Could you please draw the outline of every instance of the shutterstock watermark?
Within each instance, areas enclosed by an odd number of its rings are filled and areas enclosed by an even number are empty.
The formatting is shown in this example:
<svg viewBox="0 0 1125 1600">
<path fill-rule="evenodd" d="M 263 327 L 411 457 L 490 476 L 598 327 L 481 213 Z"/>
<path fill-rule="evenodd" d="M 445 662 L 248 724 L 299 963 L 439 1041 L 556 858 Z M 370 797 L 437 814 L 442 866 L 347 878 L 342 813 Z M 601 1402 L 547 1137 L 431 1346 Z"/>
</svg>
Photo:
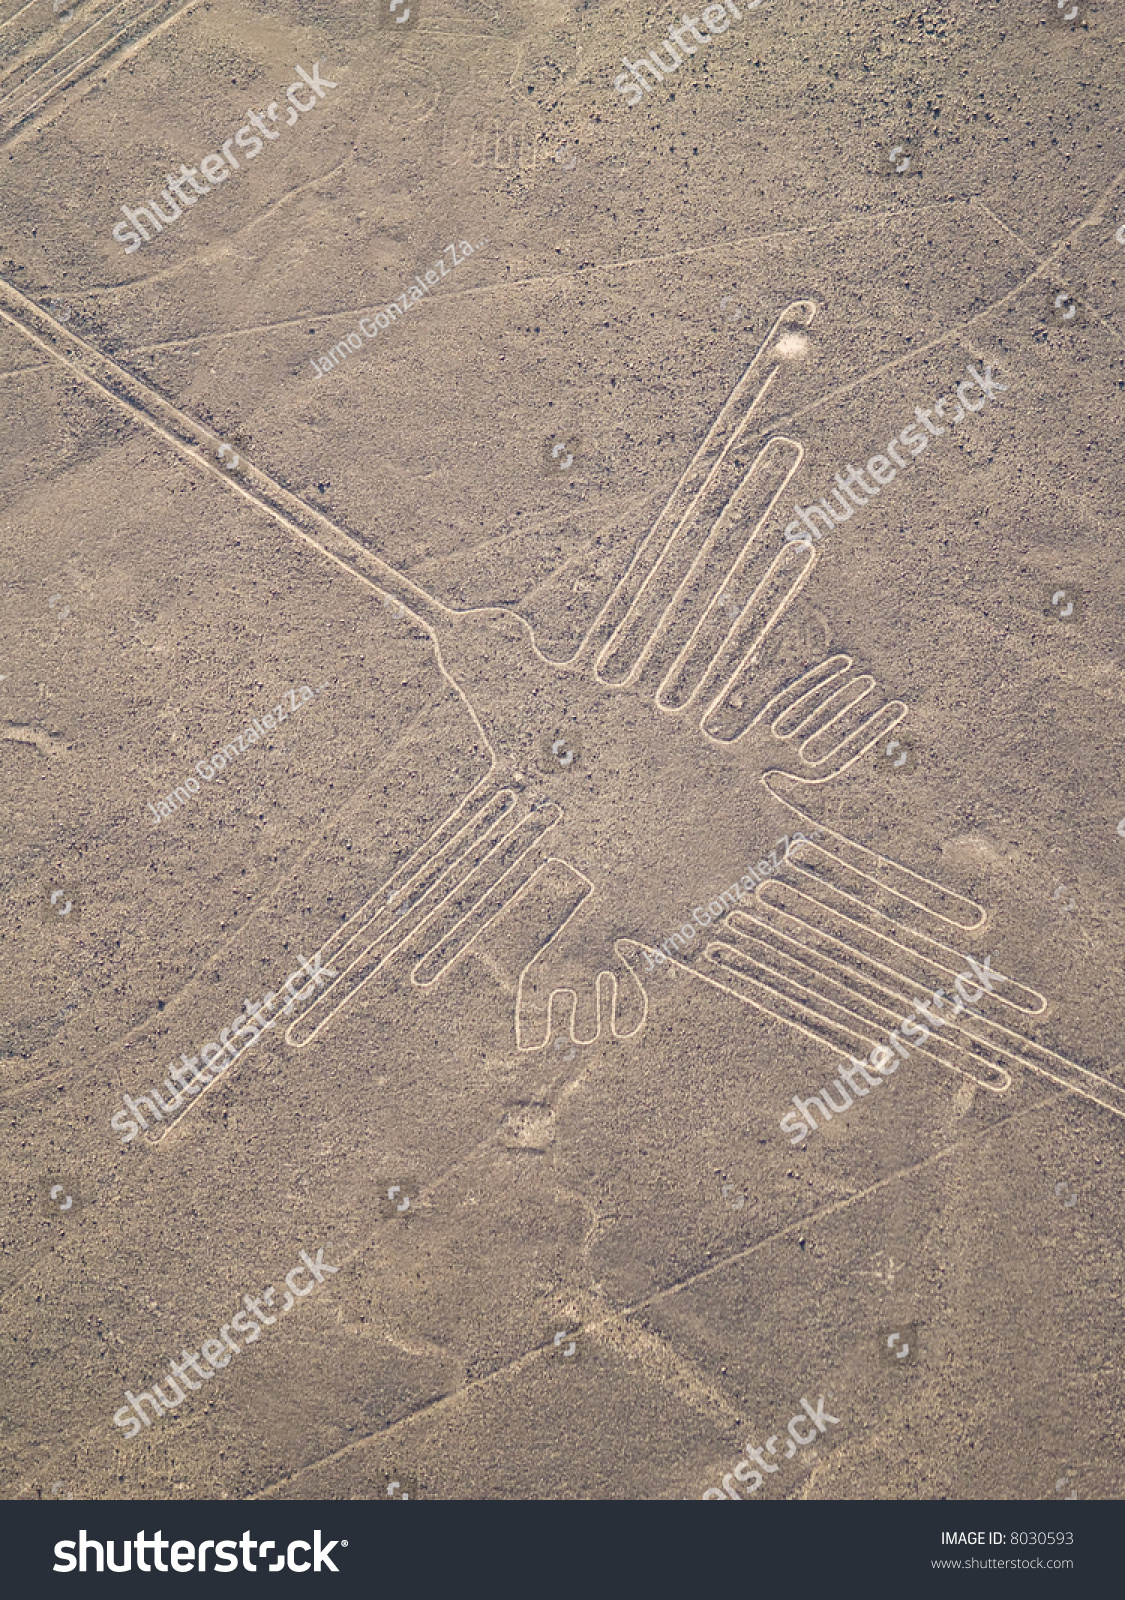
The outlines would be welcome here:
<svg viewBox="0 0 1125 1600">
<path fill-rule="evenodd" d="M 219 1329 L 220 1337 L 202 1341 L 200 1351 L 182 1350 L 180 1361 L 170 1361 L 168 1373 L 148 1391 L 135 1394 L 129 1390 L 124 1391 L 126 1403 L 113 1414 L 114 1425 L 124 1431 L 126 1439 L 131 1439 L 181 1404 L 190 1392 L 197 1392 L 231 1362 L 231 1353 L 240 1354 L 242 1347 L 232 1336 L 232 1329 L 249 1345 L 261 1338 L 263 1328 L 276 1324 L 278 1316 L 269 1316 L 263 1307 L 272 1305 L 276 1292 L 271 1284 L 256 1298 L 247 1293 L 243 1298 L 243 1306 Z M 285 1275 L 286 1300 L 278 1309 L 278 1315 L 283 1315 L 339 1269 L 323 1261 L 324 1249 L 319 1248 L 314 1259 L 301 1249 L 299 1264 Z M 311 1280 L 304 1287 L 298 1287 L 296 1280 L 302 1276 Z M 150 1419 L 145 1410 L 146 1403 L 155 1414 Z M 187 1377 L 190 1370 L 200 1381 Z"/>
<path fill-rule="evenodd" d="M 122 1539 L 121 1561 L 116 1560 L 118 1541 L 89 1539 L 86 1528 L 79 1529 L 78 1539 L 60 1540 L 54 1545 L 55 1573 L 88 1572 L 87 1560 L 96 1561 L 93 1571 L 129 1572 L 135 1552 L 137 1572 L 207 1572 L 208 1551 L 214 1551 L 213 1572 L 228 1573 L 239 1569 L 238 1549 L 242 1551 L 241 1570 L 257 1572 L 253 1552 L 264 1562 L 267 1552 L 277 1548 L 276 1540 L 256 1540 L 247 1529 L 238 1540 L 203 1540 L 197 1546 L 193 1540 L 167 1540 L 159 1529 L 150 1537 L 142 1529 L 131 1539 Z M 313 1543 L 299 1539 L 292 1540 L 264 1570 L 270 1572 L 340 1572 L 329 1554 L 339 1545 L 347 1546 L 347 1539 L 322 1542 L 322 1529 L 313 1529 Z M 166 1550 L 170 1555 L 171 1567 L 163 1559 Z M 304 1551 L 310 1559 L 299 1559 L 297 1552 Z M 150 1568 L 145 1557 L 151 1553 L 153 1564 Z"/>
<path fill-rule="evenodd" d="M 699 46 L 710 43 L 712 37 L 725 33 L 730 28 L 731 20 L 742 21 L 743 11 L 731 0 L 704 6 L 701 17 L 691 17 L 684 12 L 681 23 L 670 25 L 667 39 L 661 41 L 661 46 L 671 59 L 667 61 L 652 48 L 647 56 L 641 55 L 636 62 L 621 58 L 627 72 L 614 79 L 614 90 L 625 98 L 628 106 L 634 106 L 666 76 L 677 70 L 685 58 L 695 54 Z M 762 0 L 742 0 L 743 10 L 752 11 L 762 5 Z M 650 85 L 642 74 L 647 71 L 656 82 Z M 698 26 L 701 20 L 709 32 L 701 33 Z"/>
<path fill-rule="evenodd" d="M 986 363 L 983 377 L 971 366 L 967 369 L 970 376 L 956 386 L 954 402 L 941 397 L 930 409 L 915 407 L 916 422 L 906 427 L 886 445 L 888 456 L 874 455 L 862 471 L 849 463 L 846 475 L 836 474 L 836 488 L 829 491 L 837 503 L 831 506 L 827 494 L 820 502 L 807 507 L 795 506 L 796 518 L 784 530 L 784 541 L 795 543 L 821 539 L 823 531 L 829 531 L 845 522 L 872 497 L 876 496 L 912 461 L 903 459 L 897 447 L 901 443 L 909 449 L 911 459 L 923 453 L 932 439 L 944 435 L 948 430 L 931 422 L 932 415 L 953 425 L 961 421 L 968 412 L 979 412 L 987 401 L 1008 390 L 992 376 L 992 367 Z M 982 397 L 973 402 L 967 392 L 975 388 Z M 814 526 L 813 517 L 819 517 L 825 525 L 823 530 Z M 957 406 L 954 415 L 947 415 L 945 408 L 951 404 Z M 873 485 L 864 475 L 864 471 L 876 481 Z"/>
<path fill-rule="evenodd" d="M 219 1041 L 210 1041 L 199 1047 L 199 1057 L 189 1057 L 181 1052 L 182 1067 L 169 1062 L 169 1075 L 161 1086 L 170 1092 L 167 1104 L 155 1087 L 140 1097 L 124 1096 L 124 1108 L 113 1115 L 109 1124 L 121 1137 L 123 1145 L 131 1142 L 140 1130 L 147 1130 L 149 1126 L 141 1109 L 144 1104 L 154 1122 L 173 1121 L 173 1114 L 183 1101 L 197 1095 L 231 1066 L 267 1031 L 297 1003 L 309 997 L 327 980 L 338 976 L 337 970 L 322 966 L 321 956 L 317 954 L 311 963 L 301 954 L 299 968 L 290 975 L 282 988 L 288 999 L 276 1014 L 268 1016 L 281 994 L 270 992 L 257 1003 L 247 998 L 244 1008 L 219 1035 Z M 309 982 L 295 991 L 292 985 L 302 982 L 307 975 Z M 190 1072 L 193 1083 L 184 1081 Z M 197 1067 L 201 1057 L 204 1066 Z"/>
<path fill-rule="evenodd" d="M 256 158 L 265 147 L 263 141 L 275 141 L 281 136 L 278 130 L 271 131 L 267 123 L 276 123 L 279 115 L 278 102 L 271 102 L 263 115 L 253 111 L 247 113 L 248 122 L 221 145 L 222 154 L 215 152 L 200 159 L 198 169 L 181 163 L 179 176 L 166 175 L 166 186 L 159 197 L 168 204 L 170 215 L 151 200 L 136 208 L 120 207 L 127 220 L 114 226 L 113 238 L 125 247 L 125 253 L 133 253 L 152 238 L 144 223 L 158 234 L 198 202 L 198 198 L 209 193 L 242 167 L 233 150 L 236 145 L 246 162 Z M 295 69 L 302 79 L 289 85 L 284 93 L 290 108 L 284 125 L 292 126 L 300 116 L 316 108 L 329 90 L 338 87 L 337 83 L 321 77 L 319 60 L 311 75 L 298 65 Z M 306 98 L 300 98 L 306 87 L 313 93 Z M 196 182 L 199 172 L 203 173 L 204 183 Z M 251 124 L 262 136 L 252 132 Z"/>
<path fill-rule="evenodd" d="M 778 1123 L 782 1131 L 793 1135 L 789 1143 L 797 1145 L 818 1127 L 811 1109 L 816 1106 L 825 1122 L 845 1113 L 854 1103 L 843 1084 L 845 1078 L 858 1097 L 865 1097 L 899 1067 L 899 1057 L 905 1059 L 909 1053 L 899 1034 L 916 1049 L 950 1020 L 933 1014 L 928 1005 L 942 1012 L 947 996 L 940 990 L 933 993 L 929 1005 L 917 1004 L 915 1010 L 888 1035 L 890 1045 L 876 1045 L 866 1062 L 855 1060 L 826 1088 L 802 1101 L 797 1095 L 792 1098 L 797 1111 L 787 1113 Z M 972 971 L 961 974 L 955 981 L 957 1000 L 951 1016 L 955 1017 L 982 1000 L 985 992 L 993 993 L 992 981 L 1003 981 L 1003 975 L 990 972 L 991 957 L 986 955 L 983 967 L 969 956 Z M 843 1104 L 838 1106 L 828 1091 L 834 1087 L 839 1090 Z M 918 1013 L 925 1017 L 929 1027 L 916 1020 Z M 862 1087 L 856 1080 L 858 1074 L 869 1087 Z M 971 983 L 974 973 L 983 987 Z M 874 1078 L 867 1069 L 868 1063 L 878 1075 Z"/>
<path fill-rule="evenodd" d="M 734 1486 L 734 1480 L 745 1486 L 745 1498 L 757 1491 L 765 1480 L 762 1474 L 773 1474 L 780 1470 L 779 1465 L 766 1462 L 765 1455 L 776 1456 L 775 1447 L 783 1435 L 769 1436 L 762 1449 L 748 1443 L 745 1447 L 747 1456 L 722 1478 L 722 1488 L 708 1488 L 700 1499 L 739 1500 L 744 1498 Z M 827 1432 L 827 1424 L 838 1425 L 840 1421 L 825 1410 L 825 1396 L 820 1395 L 815 1410 L 806 1396 L 799 1401 L 801 1408 L 790 1420 L 785 1431 L 789 1435 L 782 1459 L 792 1459 L 799 1448 L 811 1445 Z M 757 1463 L 758 1471 L 751 1463 Z"/>
</svg>

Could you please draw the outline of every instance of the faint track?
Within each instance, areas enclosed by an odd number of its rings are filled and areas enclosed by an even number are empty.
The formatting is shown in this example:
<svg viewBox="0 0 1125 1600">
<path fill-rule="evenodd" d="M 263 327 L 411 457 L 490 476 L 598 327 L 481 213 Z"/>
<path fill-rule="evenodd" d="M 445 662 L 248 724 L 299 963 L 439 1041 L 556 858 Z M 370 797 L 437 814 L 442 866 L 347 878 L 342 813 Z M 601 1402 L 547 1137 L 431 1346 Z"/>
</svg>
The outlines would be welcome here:
<svg viewBox="0 0 1125 1600">
<path fill-rule="evenodd" d="M 407 614 L 435 646 L 437 667 L 464 704 L 491 759 L 492 771 L 439 827 L 403 874 L 366 899 L 346 925 L 348 968 L 288 1028 L 289 1045 L 305 1045 L 399 952 L 412 958 L 412 982 L 428 988 L 549 864 L 535 859 L 542 836 L 560 820 L 546 810 L 513 815 L 511 836 L 489 815 L 484 837 L 444 853 L 471 808 L 506 792 L 510 774 L 496 750 L 519 748 L 526 708 L 518 698 L 493 712 L 518 722 L 493 740 L 475 702 L 493 692 L 501 648 L 512 655 L 506 676 L 554 666 L 570 703 L 584 664 L 613 689 L 649 674 L 659 709 L 671 717 L 689 710 L 712 747 L 737 742 L 765 719 L 774 737 L 795 745 L 804 773 L 764 772 L 761 781 L 782 804 L 807 820 L 768 780 L 822 785 L 852 766 L 906 713 L 902 701 L 868 705 L 874 680 L 852 674 L 850 657 L 833 656 L 761 707 L 747 708 L 738 690 L 763 640 L 808 575 L 817 553 L 800 545 L 784 546 L 761 577 L 743 574 L 753 593 L 737 623 L 716 615 L 715 605 L 741 571 L 803 453 L 800 444 L 775 434 L 747 471 L 740 452 L 754 434 L 754 414 L 781 372 L 779 350 L 815 317 L 813 301 L 787 306 L 728 400 L 570 662 L 551 663 L 517 627 L 509 640 L 491 630 L 490 613 L 455 612 L 248 461 L 236 479 L 219 463 L 216 436 L 0 279 L 0 317 L 119 403 L 196 464 Z M 962 898 L 836 835 L 837 850 L 818 850 L 791 885 L 755 890 L 756 915 L 730 916 L 705 950 L 710 972 L 691 967 L 692 975 L 846 1054 L 860 1041 L 880 1038 L 896 1007 L 930 988 L 935 959 L 940 978 L 960 965 L 946 935 L 983 926 L 983 907 L 963 917 L 938 909 Z M 1026 1067 L 1125 1116 L 1125 1089 L 992 1020 L 952 1062 L 931 1047 L 924 1052 L 1000 1093 L 1012 1082 L 1002 1061 Z M 578 1003 L 572 979 L 547 970 L 584 895 L 520 974 L 516 1030 L 520 1049 L 545 1049 L 552 1032 L 552 1007 Z M 622 971 L 608 965 L 597 974 L 597 1034 L 607 1014 L 614 1035 L 628 1037 L 648 1014 L 646 989 L 617 945 Z M 890 891 L 905 907 L 922 884 L 922 900 L 901 915 L 937 919 L 912 932 L 868 902 L 869 895 Z M 618 1028 L 618 976 L 639 993 L 640 1022 Z M 1047 1009 L 1044 998 L 1027 990 L 1028 1016 Z M 592 880 L 560 860 L 585 886 L 592 895 Z"/>
<path fill-rule="evenodd" d="M 1050 1095 L 971 1134 L 921 1161 L 899 1168 L 855 1194 L 828 1203 L 793 1220 L 766 1237 L 689 1273 L 647 1296 L 582 1327 L 585 1335 L 605 1334 L 624 1325 L 637 1314 L 743 1262 L 792 1235 L 804 1233 L 817 1223 L 854 1208 L 892 1185 L 934 1167 L 976 1143 L 1055 1104 L 1058 1096 Z M 512 1377 L 551 1353 L 551 1346 L 536 1347 L 438 1397 L 418 1405 L 411 1413 L 279 1478 L 246 1497 L 247 1502 L 268 1498 L 276 1492 L 286 1490 L 317 1469 L 337 1464 L 376 1443 L 382 1443 L 408 1427 L 445 1412 L 464 1397 L 500 1379 Z M 378 1237 L 377 1233 L 340 1260 L 343 1267 L 350 1264 Z M 702 1397 L 690 1387 L 680 1388 L 677 1397 L 695 1403 Z M 648 1353 L 641 1344 L 632 1344 L 629 1353 L 643 1364 Z M 652 1374 L 663 1389 L 669 1387 L 665 1373 Z"/>
<path fill-rule="evenodd" d="M 386 599 L 397 602 L 417 625 L 432 636 L 431 618 L 445 611 L 433 598 L 328 518 L 243 457 L 237 475 L 225 467 L 217 452 L 222 442 L 204 425 L 59 321 L 0 277 L 0 319 L 22 334 L 33 347 L 58 361 L 66 370 L 107 396 L 201 470 L 277 522 Z"/>
<path fill-rule="evenodd" d="M 42 122 L 43 114 L 62 93 L 90 77 L 97 69 L 111 64 L 117 66 L 198 4 L 200 0 L 121 0 L 95 15 L 85 8 L 73 21 L 80 30 L 53 47 L 41 36 L 28 46 L 0 78 L 0 147 L 15 144 L 32 133 Z"/>
</svg>

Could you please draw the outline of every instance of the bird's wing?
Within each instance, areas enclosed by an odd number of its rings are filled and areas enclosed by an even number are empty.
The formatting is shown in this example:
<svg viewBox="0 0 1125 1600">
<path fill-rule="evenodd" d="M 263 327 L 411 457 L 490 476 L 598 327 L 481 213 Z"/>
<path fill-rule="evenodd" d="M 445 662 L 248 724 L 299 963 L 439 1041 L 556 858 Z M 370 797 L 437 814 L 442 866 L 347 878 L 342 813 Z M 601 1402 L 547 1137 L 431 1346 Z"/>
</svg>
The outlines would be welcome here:
<svg viewBox="0 0 1125 1600">
<path fill-rule="evenodd" d="M 954 1016 L 948 1000 L 934 1007 L 935 991 L 951 997 L 955 979 L 972 974 L 964 937 L 984 928 L 984 907 L 820 824 L 824 837 L 798 844 L 777 876 L 756 887 L 751 906 L 731 912 L 703 953 L 711 981 L 746 1002 L 799 1029 L 841 1055 L 864 1057 L 923 1004 L 940 1023 L 925 1042 L 910 1047 L 994 1092 L 1005 1092 L 1018 1068 L 1030 1071 L 1125 1117 L 1125 1088 L 1039 1044 L 1031 1035 L 1030 1022 L 1047 1011 L 1045 996 L 1011 977 L 995 974 L 995 991 Z"/>
<path fill-rule="evenodd" d="M 573 662 L 591 665 L 599 681 L 611 686 L 641 685 L 667 712 L 683 711 L 707 689 L 717 691 L 759 645 L 810 574 L 817 558 L 810 544 L 785 547 L 771 555 L 761 547 L 762 530 L 802 459 L 803 447 L 780 435 L 753 449 L 751 423 L 786 362 L 804 342 L 798 330 L 811 324 L 818 307 L 803 299 L 785 308 L 732 392 L 583 641 Z"/>
<path fill-rule="evenodd" d="M 286 1042 L 298 1048 L 308 1045 L 371 979 L 394 963 L 396 971 L 408 971 L 415 986 L 428 988 L 444 976 L 472 943 L 525 891 L 543 867 L 546 847 L 563 814 L 552 801 L 534 807 L 511 788 L 488 782 L 478 786 L 414 854 L 330 938 L 319 953 L 323 963 L 340 974 L 317 997 L 297 1012 L 286 1033 Z"/>
</svg>

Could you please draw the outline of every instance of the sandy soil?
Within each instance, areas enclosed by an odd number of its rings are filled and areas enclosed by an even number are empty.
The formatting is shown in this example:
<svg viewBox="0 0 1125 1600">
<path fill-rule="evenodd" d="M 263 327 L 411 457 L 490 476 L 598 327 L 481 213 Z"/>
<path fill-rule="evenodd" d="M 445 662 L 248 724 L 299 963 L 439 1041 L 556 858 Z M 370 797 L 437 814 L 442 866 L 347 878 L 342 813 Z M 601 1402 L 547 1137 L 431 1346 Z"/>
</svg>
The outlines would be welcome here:
<svg viewBox="0 0 1125 1600">
<path fill-rule="evenodd" d="M 821 1397 L 836 1419 L 764 1478 L 758 1499 L 1120 1496 L 1122 1239 L 1123 622 L 1122 391 L 1125 387 L 1124 6 L 1099 3 L 1065 26 L 1038 0 L 771 2 L 748 10 L 631 106 L 612 81 L 667 35 L 672 12 L 606 0 L 413 0 L 407 24 L 367 2 L 82 0 L 68 12 L 6 0 L 0 13 L 0 407 L 0 772 L 4 795 L 0 1081 L 6 1125 L 0 1492 L 9 1498 L 413 1497 L 698 1499 Z M 792 1143 L 779 1121 L 969 968 L 971 955 L 1003 980 L 847 1109 Z M 817 541 L 785 542 L 794 518 L 913 425 L 927 446 Z M 234 1063 L 142 1130 L 126 1109 L 243 1016 Z M 227 1361 L 137 1428 L 113 1418 L 225 1327 Z M 1003 386 L 943 431 L 915 422 L 973 369 Z M 264 1033 L 245 1030 L 304 957 L 322 973 Z M 214 152 L 225 177 L 162 200 L 166 177 Z M 134 249 L 113 228 L 154 201 L 168 220 Z"/>
</svg>

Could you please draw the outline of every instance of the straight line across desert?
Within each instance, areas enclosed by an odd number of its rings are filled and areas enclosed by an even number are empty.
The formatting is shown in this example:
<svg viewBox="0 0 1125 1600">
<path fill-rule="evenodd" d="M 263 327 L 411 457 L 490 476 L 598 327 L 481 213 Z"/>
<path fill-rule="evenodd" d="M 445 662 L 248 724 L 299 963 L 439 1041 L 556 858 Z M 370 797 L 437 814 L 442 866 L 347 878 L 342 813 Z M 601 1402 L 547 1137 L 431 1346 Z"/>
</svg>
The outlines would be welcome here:
<svg viewBox="0 0 1125 1600">
<path fill-rule="evenodd" d="M 0 554 L 1 1096 L 6 1126 L 0 1499 L 57 1503 L 45 1573 L 139 1572 L 181 1503 L 234 1501 L 243 1523 L 186 1524 L 182 1571 L 344 1572 L 366 1534 L 326 1521 L 331 1502 L 631 1500 L 921 1504 L 991 1503 L 979 1564 L 1074 1564 L 1077 1503 L 1121 1498 L 1125 920 L 1125 85 L 1125 5 L 1081 0 L 728 0 L 685 12 L 620 0 L 73 0 L 6 0 L 0 10 Z M 147 1510 L 121 1537 L 95 1517 L 113 1501 Z"/>
</svg>

